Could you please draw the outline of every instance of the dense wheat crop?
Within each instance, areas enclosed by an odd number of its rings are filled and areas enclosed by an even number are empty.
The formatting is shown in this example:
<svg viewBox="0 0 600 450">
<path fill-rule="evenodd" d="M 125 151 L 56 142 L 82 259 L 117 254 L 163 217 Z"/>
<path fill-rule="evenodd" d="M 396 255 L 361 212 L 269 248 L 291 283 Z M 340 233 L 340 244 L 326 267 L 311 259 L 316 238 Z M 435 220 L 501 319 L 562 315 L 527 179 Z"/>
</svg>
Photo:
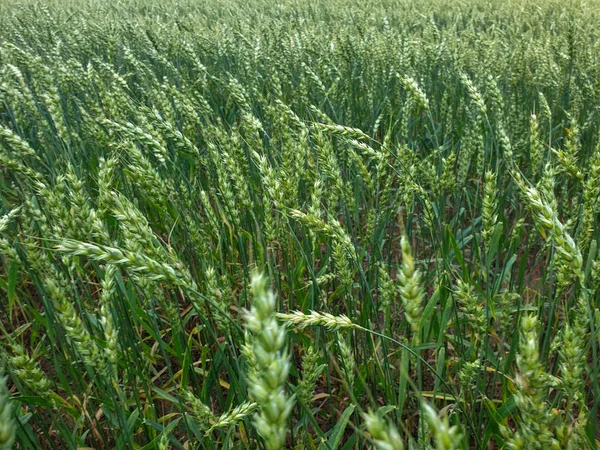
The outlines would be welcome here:
<svg viewBox="0 0 600 450">
<path fill-rule="evenodd" d="M 238 1 L 230 0 L 79 0 L 20 3 L 0 0 L 0 449 L 389 449 L 597 449 L 600 394 L 600 3 L 572 1 L 330 0 Z"/>
</svg>

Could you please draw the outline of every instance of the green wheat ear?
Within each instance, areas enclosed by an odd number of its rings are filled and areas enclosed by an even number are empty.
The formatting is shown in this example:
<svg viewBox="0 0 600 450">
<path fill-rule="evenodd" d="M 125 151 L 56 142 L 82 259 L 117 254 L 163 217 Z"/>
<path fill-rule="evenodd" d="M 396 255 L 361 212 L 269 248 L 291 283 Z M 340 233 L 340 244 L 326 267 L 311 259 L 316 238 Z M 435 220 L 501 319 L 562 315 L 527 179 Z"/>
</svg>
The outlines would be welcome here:
<svg viewBox="0 0 600 450">
<path fill-rule="evenodd" d="M 455 425 L 449 425 L 449 419 L 447 416 L 440 418 L 438 414 L 432 406 L 425 402 L 422 402 L 422 411 L 425 417 L 425 420 L 430 430 L 432 431 L 437 450 L 454 450 L 460 448 L 462 441 L 462 436 L 459 432 L 459 428 Z"/>
<path fill-rule="evenodd" d="M 415 340 L 419 340 L 420 324 L 421 316 L 423 309 L 424 292 L 421 282 L 421 273 L 416 267 L 409 242 L 407 236 L 403 234 L 401 241 L 402 264 L 398 277 L 400 284 L 399 290 L 401 299 L 405 309 L 405 317 L 411 326 Z"/>
<path fill-rule="evenodd" d="M 255 415 L 254 426 L 263 439 L 268 450 L 278 450 L 284 447 L 287 435 L 287 421 L 294 405 L 294 398 L 287 395 L 285 385 L 290 369 L 290 359 L 286 349 L 286 333 L 285 328 L 277 323 L 275 312 L 275 295 L 267 288 L 267 280 L 263 275 L 254 274 L 250 284 L 250 290 L 252 297 L 250 309 L 245 314 L 246 342 L 243 349 L 247 359 L 249 389 L 260 411 Z"/>
<path fill-rule="evenodd" d="M 9 392 L 6 383 L 7 378 L 4 374 L 4 370 L 0 366 L 0 450 L 10 450 L 16 438 L 16 425 L 14 420 L 12 402 L 11 403 Z"/>
<path fill-rule="evenodd" d="M 378 450 L 404 450 L 403 440 L 395 426 L 388 422 L 377 412 L 370 411 L 363 414 L 364 423 Z"/>
</svg>

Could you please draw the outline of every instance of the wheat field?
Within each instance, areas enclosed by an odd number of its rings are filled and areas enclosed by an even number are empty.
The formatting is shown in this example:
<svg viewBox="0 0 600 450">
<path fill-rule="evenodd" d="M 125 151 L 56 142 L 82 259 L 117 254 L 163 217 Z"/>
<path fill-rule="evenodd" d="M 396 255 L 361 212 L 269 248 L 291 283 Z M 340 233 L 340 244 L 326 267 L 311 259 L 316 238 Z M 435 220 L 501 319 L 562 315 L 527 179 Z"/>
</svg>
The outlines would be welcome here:
<svg viewBox="0 0 600 450">
<path fill-rule="evenodd" d="M 597 449 L 600 438 L 600 33 L 599 1 L 305 0 L 205 0 L 49 0 L 45 2 L 0 0 L 0 450 L 17 449 L 310 449 L 314 450 Z"/>
</svg>

